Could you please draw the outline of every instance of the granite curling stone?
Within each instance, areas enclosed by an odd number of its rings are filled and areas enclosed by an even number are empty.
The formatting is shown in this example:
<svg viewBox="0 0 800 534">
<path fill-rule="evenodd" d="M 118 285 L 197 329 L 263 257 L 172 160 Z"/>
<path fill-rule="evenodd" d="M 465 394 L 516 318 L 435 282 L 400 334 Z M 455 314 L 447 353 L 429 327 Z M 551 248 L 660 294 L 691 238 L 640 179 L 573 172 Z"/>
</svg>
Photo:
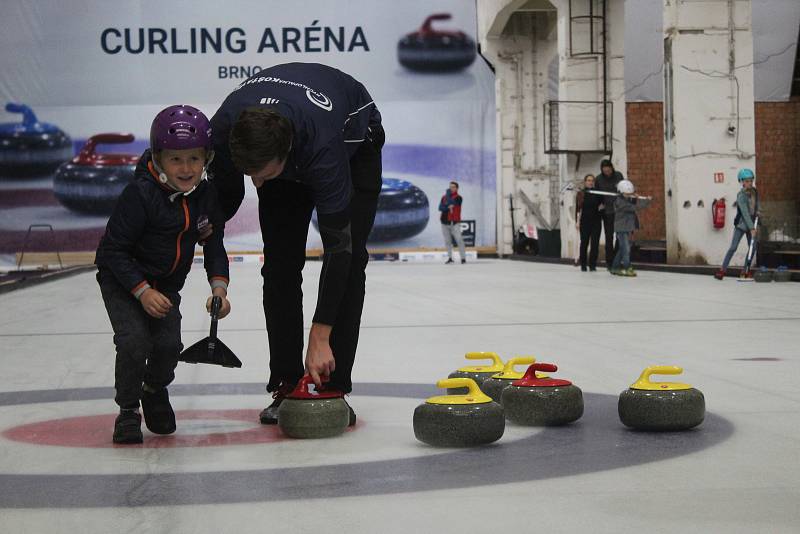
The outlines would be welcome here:
<svg viewBox="0 0 800 534">
<path fill-rule="evenodd" d="M 492 360 L 492 365 L 474 366 L 469 366 L 463 367 L 449 374 L 447 378 L 469 378 L 475 381 L 480 388 L 484 381 L 496 374 L 503 371 L 504 365 L 498 354 L 491 352 L 470 352 L 465 355 L 465 358 L 471 360 Z M 462 395 L 467 393 L 467 388 L 451 388 L 446 392 L 450 395 Z"/>
<path fill-rule="evenodd" d="M 705 403 L 703 393 L 687 384 L 664 382 L 650 382 L 651 374 L 680 374 L 684 370 L 677 366 L 650 366 L 643 371 L 638 380 L 619 395 L 618 410 L 620 419 L 623 424 L 634 429 L 652 431 L 674 431 L 685 430 L 695 427 L 703 421 L 705 413 Z"/>
<path fill-rule="evenodd" d="M 73 155 L 72 141 L 68 135 L 55 125 L 39 121 L 31 108 L 24 104 L 8 103 L 4 109 L 10 113 L 21 113 L 23 118 L 21 123 L 0 123 L 0 177 L 14 178 L 49 175 Z"/>
<path fill-rule="evenodd" d="M 419 441 L 433 446 L 446 447 L 468 447 L 488 444 L 496 441 L 502 437 L 505 427 L 505 420 L 502 407 L 480 391 L 475 381 L 467 378 L 450 378 L 436 382 L 439 388 L 465 389 L 469 392 L 464 395 L 446 395 L 432 397 L 416 408 L 413 417 L 413 425 L 415 436 Z"/>
<path fill-rule="evenodd" d="M 761 268 L 754 272 L 753 279 L 754 277 L 755 282 L 765 283 L 766 282 L 773 282 L 773 275 L 772 271 L 762 266 Z"/>
<path fill-rule="evenodd" d="M 582 416 L 584 409 L 582 391 L 568 380 L 547 378 L 540 378 L 536 375 L 536 371 L 551 372 L 557 371 L 557 365 L 546 363 L 534 363 L 527 370 L 524 376 L 514 382 L 502 392 L 502 404 L 507 418 L 514 423 L 527 426 L 555 426 L 567 424 L 575 421 Z"/>
<path fill-rule="evenodd" d="M 96 153 L 96 147 L 100 144 L 126 144 L 134 141 L 134 136 L 130 134 L 105 133 L 90 137 L 77 156 L 59 167 L 53 180 L 53 193 L 60 203 L 71 210 L 83 213 L 111 215 L 118 198 L 126 186 L 133 181 L 136 165 L 141 156 L 130 154 Z"/>
<path fill-rule="evenodd" d="M 791 281 L 791 273 L 786 265 L 781 265 L 774 271 L 773 278 L 775 282 L 787 282 Z"/>
<path fill-rule="evenodd" d="M 501 403 L 501 397 L 502 391 L 514 381 L 523 377 L 524 373 L 515 371 L 515 366 L 520 365 L 529 365 L 535 363 L 535 357 L 516 357 L 507 361 L 502 371 L 485 380 L 480 387 L 482 391 L 496 402 Z"/>
<path fill-rule="evenodd" d="M 398 43 L 397 50 L 398 60 L 404 67 L 413 71 L 426 72 L 455 72 L 466 68 L 473 63 L 477 55 L 476 42 L 462 31 L 449 31 L 439 30 L 432 27 L 433 22 L 450 20 L 452 16 L 448 13 L 433 14 L 426 18 L 419 30 L 405 35 Z"/>
<path fill-rule="evenodd" d="M 350 418 L 350 411 L 341 391 L 318 391 L 314 393 L 309 392 L 309 386 L 314 384 L 309 374 L 305 375 L 298 383 L 294 390 L 284 399 L 278 410 L 278 426 L 284 434 L 291 438 L 308 439 L 333 437 L 343 433 L 347 429 Z M 322 380 L 327 383 L 327 378 Z"/>
</svg>

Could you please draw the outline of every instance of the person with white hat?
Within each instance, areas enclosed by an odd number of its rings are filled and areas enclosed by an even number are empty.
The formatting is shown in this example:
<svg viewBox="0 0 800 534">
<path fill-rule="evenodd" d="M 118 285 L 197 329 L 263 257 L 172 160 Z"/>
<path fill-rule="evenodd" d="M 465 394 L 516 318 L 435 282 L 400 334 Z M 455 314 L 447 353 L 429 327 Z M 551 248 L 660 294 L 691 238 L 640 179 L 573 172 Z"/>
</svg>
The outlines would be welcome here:
<svg viewBox="0 0 800 534">
<path fill-rule="evenodd" d="M 611 268 L 611 274 L 623 276 L 637 276 L 630 263 L 630 242 L 633 231 L 639 228 L 639 221 L 636 213 L 649 205 L 652 199 L 651 197 L 641 197 L 634 195 L 635 189 L 634 184 L 628 179 L 620 181 L 617 185 L 617 191 L 621 194 L 614 200 L 614 230 L 620 247 L 614 258 Z"/>
</svg>

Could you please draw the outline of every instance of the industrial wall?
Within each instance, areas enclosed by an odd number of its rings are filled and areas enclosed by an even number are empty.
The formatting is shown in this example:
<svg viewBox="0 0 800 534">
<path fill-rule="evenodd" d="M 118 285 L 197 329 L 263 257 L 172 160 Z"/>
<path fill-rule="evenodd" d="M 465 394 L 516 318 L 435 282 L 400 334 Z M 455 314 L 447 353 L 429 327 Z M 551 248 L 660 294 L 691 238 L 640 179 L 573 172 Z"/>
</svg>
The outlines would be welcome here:
<svg viewBox="0 0 800 534">
<path fill-rule="evenodd" d="M 664 177 L 663 106 L 662 102 L 628 102 L 626 106 L 626 121 L 628 162 L 627 177 L 635 183 L 640 194 L 652 196 L 654 201 L 647 209 L 639 213 L 641 228 L 636 234 L 635 240 L 658 240 L 662 241 L 666 239 L 666 227 L 664 205 Z"/>
<path fill-rule="evenodd" d="M 768 221 L 767 237 L 776 229 L 782 229 L 784 223 L 790 227 L 796 227 L 798 214 L 800 210 L 800 96 L 796 96 L 787 102 L 755 102 L 755 115 L 756 160 L 758 169 L 757 184 L 762 205 L 762 210 Z M 626 106 L 627 141 L 628 151 L 628 173 L 643 194 L 653 195 L 654 201 L 650 208 L 640 214 L 642 228 L 635 237 L 644 240 L 666 240 L 663 185 L 663 104 L 659 102 L 629 102 Z M 708 212 L 708 225 L 711 220 L 710 203 L 705 202 Z M 775 239 L 784 239 L 781 234 L 772 234 Z M 786 237 L 797 239 L 799 235 L 790 235 Z"/>
<path fill-rule="evenodd" d="M 785 223 L 797 230 L 797 219 L 800 212 L 800 96 L 796 96 L 787 102 L 757 102 L 755 106 L 756 156 L 758 167 L 757 184 L 764 214 L 768 217 L 772 227 L 769 232 L 779 229 Z M 782 239 L 777 235 L 772 236 L 777 239 Z M 792 235 L 796 240 L 800 235 Z"/>
</svg>

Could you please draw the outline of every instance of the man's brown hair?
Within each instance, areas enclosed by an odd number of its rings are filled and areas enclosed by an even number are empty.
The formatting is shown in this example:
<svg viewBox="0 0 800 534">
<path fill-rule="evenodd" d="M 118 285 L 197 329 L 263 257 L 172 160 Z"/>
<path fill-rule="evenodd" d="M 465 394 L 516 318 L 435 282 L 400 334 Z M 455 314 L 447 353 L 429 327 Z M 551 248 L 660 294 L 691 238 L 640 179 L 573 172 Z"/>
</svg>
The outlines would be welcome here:
<svg viewBox="0 0 800 534">
<path fill-rule="evenodd" d="M 291 147 L 293 129 L 290 121 L 271 109 L 252 107 L 244 110 L 233 124 L 229 139 L 229 146 L 232 160 L 237 169 L 247 174 L 259 171 L 276 158 L 280 161 L 285 160 Z"/>
</svg>

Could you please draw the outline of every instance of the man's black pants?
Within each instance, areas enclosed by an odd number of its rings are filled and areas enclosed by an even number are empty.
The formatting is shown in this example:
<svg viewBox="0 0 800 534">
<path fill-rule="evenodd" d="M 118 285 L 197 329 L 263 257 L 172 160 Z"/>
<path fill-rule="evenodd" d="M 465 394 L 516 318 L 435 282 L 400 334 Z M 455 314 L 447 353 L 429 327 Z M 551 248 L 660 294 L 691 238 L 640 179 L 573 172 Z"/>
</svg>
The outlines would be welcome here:
<svg viewBox="0 0 800 534">
<path fill-rule="evenodd" d="M 615 217 L 614 213 L 602 213 L 603 225 L 603 229 L 605 241 L 605 262 L 608 269 L 610 269 L 620 243 L 615 243 L 614 221 Z"/>
<path fill-rule="evenodd" d="M 258 189 L 260 225 L 264 242 L 263 301 L 270 352 L 270 376 L 266 391 L 276 391 L 281 384 L 293 385 L 304 375 L 304 352 L 302 272 L 305 261 L 307 234 L 314 205 L 309 188 L 301 183 L 278 179 L 268 181 Z M 330 385 L 347 393 L 352 390 L 351 374 L 359 337 L 360 323 L 365 293 L 365 271 L 368 260 L 366 242 L 373 225 L 382 181 L 381 150 L 383 143 L 383 131 L 378 126 L 373 140 L 365 140 L 350 160 L 351 176 L 354 190 L 350 205 L 352 248 L 352 258 L 346 289 L 330 338 L 331 347 L 335 360 L 335 370 L 332 374 Z"/>
</svg>

